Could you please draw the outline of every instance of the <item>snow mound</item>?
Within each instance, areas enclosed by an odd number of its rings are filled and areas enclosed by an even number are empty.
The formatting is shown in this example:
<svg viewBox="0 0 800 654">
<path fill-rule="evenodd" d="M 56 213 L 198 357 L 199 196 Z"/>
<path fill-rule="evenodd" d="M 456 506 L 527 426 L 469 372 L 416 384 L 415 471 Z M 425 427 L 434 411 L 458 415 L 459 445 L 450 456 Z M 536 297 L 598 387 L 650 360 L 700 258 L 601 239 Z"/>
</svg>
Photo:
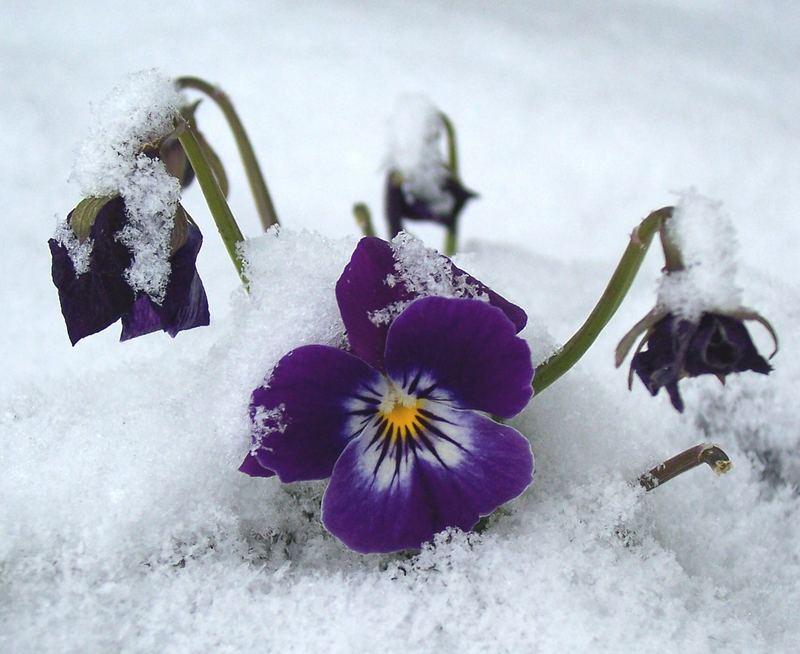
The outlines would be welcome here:
<svg viewBox="0 0 800 654">
<path fill-rule="evenodd" d="M 529 438 L 537 458 L 536 480 L 526 493 L 496 513 L 483 533 L 444 532 L 417 554 L 359 556 L 325 533 L 318 518 L 325 482 L 283 485 L 276 479 L 251 479 L 236 470 L 249 448 L 248 398 L 285 352 L 307 343 L 341 344 L 344 332 L 334 294 L 335 283 L 351 255 L 356 239 L 330 240 L 311 233 L 273 230 L 243 247 L 252 291 L 234 293 L 230 318 L 209 328 L 210 338 L 191 347 L 165 347 L 161 356 L 100 371 L 54 377 L 46 394 L 39 385 L 21 385 L 3 399 L 0 492 L 0 651 L 303 651 L 407 653 L 411 651 L 639 651 L 670 646 L 685 651 L 790 651 L 798 636 L 795 607 L 800 603 L 800 563 L 791 544 L 800 541 L 800 504 L 790 488 L 769 485 L 759 461 L 743 450 L 748 424 L 734 425 L 725 411 L 710 412 L 702 429 L 690 414 L 680 417 L 648 396 L 631 394 L 602 381 L 615 373 L 608 356 L 574 371 L 540 395 L 511 423 Z M 532 255 L 495 246 L 466 253 L 459 261 L 473 274 L 528 310 L 532 325 L 565 323 L 559 289 L 519 282 L 550 275 L 553 262 Z M 632 482 L 640 472 L 712 434 L 737 463 L 734 471 L 721 479 L 699 469 L 647 495 Z M 800 375 L 796 366 L 768 378 L 740 376 L 734 398 L 779 395 L 778 400 L 757 402 L 761 428 L 775 441 L 787 424 L 779 415 Z M 596 279 L 596 269 L 573 264 L 565 270 L 581 289 Z M 768 297 L 768 305 L 800 307 L 798 294 Z M 694 388 L 701 397 L 719 397 L 718 385 Z M 788 323 L 785 340 L 798 340 L 798 330 Z M 532 334 L 537 357 L 545 346 Z M 741 430 L 741 441 L 725 430 Z M 108 357 L 120 346 L 109 343 Z"/>
</svg>

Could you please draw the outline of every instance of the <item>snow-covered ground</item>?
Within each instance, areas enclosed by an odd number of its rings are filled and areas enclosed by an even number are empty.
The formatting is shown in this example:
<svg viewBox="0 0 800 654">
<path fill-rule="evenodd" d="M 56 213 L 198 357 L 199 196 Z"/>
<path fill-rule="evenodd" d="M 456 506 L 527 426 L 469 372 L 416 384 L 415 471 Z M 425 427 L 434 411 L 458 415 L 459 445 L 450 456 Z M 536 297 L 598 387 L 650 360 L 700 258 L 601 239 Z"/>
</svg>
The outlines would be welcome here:
<svg viewBox="0 0 800 654">
<path fill-rule="evenodd" d="M 791 3 L 700 2 L 318 3 L 36 3 L 5 0 L 0 7 L 2 246 L 3 366 L 0 402 L 0 652 L 414 651 L 603 652 L 675 651 L 794 652 L 800 638 L 800 434 L 796 408 L 800 299 L 797 281 L 800 191 L 800 11 Z M 654 247 L 627 301 L 580 365 L 534 400 L 513 424 L 531 440 L 537 463 L 535 483 L 481 534 L 446 533 L 418 556 L 361 556 L 348 551 L 318 524 L 320 483 L 281 486 L 276 480 L 250 479 L 235 470 L 248 446 L 247 405 L 251 391 L 283 353 L 303 343 L 337 342 L 342 329 L 332 289 L 358 238 L 349 207 L 361 199 L 380 214 L 387 121 L 398 94 L 422 91 L 451 115 L 459 130 L 463 181 L 482 195 L 464 211 L 459 265 L 526 309 L 531 319 L 524 333 L 538 362 L 570 335 L 596 301 L 635 224 L 652 209 L 675 202 L 671 192 L 692 186 L 723 202 L 739 233 L 743 301 L 771 318 L 782 340 L 772 376 L 735 375 L 723 389 L 714 378 L 684 381 L 685 415 L 675 413 L 664 393 L 652 399 L 638 381 L 628 393 L 625 372 L 612 367 L 615 341 L 654 304 L 660 259 Z M 89 128 L 90 108 L 129 72 L 155 66 L 170 75 L 196 74 L 221 84 L 230 93 L 255 143 L 285 229 L 249 244 L 254 292 L 245 297 L 195 185 L 182 201 L 206 234 L 198 263 L 211 303 L 212 325 L 171 338 L 160 333 L 119 344 L 117 326 L 70 347 L 52 283 L 46 240 L 80 195 L 68 178 L 78 143 Z M 703 440 L 715 441 L 736 460 L 733 472 L 719 479 L 700 469 L 646 495 L 627 482 L 659 461 Z M 250 237 L 260 231 L 232 141 L 217 110 L 206 101 L 199 111 L 200 125 L 228 166 L 234 212 Z M 430 226 L 417 231 L 436 247 L 443 236 Z M 760 350 L 769 352 L 769 338 L 753 327 Z"/>
</svg>

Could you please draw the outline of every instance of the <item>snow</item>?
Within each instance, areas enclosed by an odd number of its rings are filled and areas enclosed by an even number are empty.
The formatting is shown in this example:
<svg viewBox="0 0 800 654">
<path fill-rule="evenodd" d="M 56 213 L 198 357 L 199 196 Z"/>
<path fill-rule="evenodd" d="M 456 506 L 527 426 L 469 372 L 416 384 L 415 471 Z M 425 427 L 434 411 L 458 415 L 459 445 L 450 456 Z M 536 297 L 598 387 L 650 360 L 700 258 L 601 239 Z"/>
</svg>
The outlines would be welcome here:
<svg viewBox="0 0 800 654">
<path fill-rule="evenodd" d="M 658 292 L 658 304 L 666 310 L 688 320 L 698 320 L 703 312 L 733 313 L 742 308 L 742 290 L 736 285 L 738 245 L 732 220 L 722 211 L 722 203 L 703 196 L 693 188 L 679 195 L 672 218 L 666 222 L 667 233 L 680 252 L 685 270 L 662 275 Z"/>
<path fill-rule="evenodd" d="M 2 6 L 0 57 L 9 89 L 1 100 L 4 194 L 2 272 L 4 367 L 0 394 L 0 651 L 19 652 L 361 652 L 621 652 L 660 651 L 793 653 L 800 635 L 796 614 L 800 601 L 800 439 L 796 403 L 800 314 L 796 250 L 800 228 L 790 208 L 800 205 L 798 14 L 787 5 L 746 3 L 524 3 L 433 3 L 253 5 L 242 3 L 76 3 L 62 6 L 12 1 Z M 674 202 L 669 189 L 695 187 L 724 202 L 741 244 L 737 269 L 743 303 L 770 317 L 782 339 L 773 374 L 683 380 L 684 415 L 636 384 L 630 393 L 612 358 L 617 339 L 653 305 L 661 258 L 655 244 L 625 303 L 579 366 L 538 396 L 512 423 L 530 439 L 538 463 L 533 485 L 478 534 L 444 533 L 418 555 L 359 556 L 342 548 L 317 522 L 324 482 L 283 486 L 275 479 L 250 479 L 235 470 L 248 450 L 248 398 L 283 354 L 300 345 L 344 341 L 333 288 L 358 239 L 348 208 L 358 199 L 380 207 L 384 123 L 398 94 L 424 91 L 453 118 L 459 131 L 462 168 L 482 194 L 463 214 L 458 265 L 530 313 L 524 335 L 539 362 L 572 334 L 598 298 L 635 224 L 652 209 Z M 252 293 L 245 295 L 195 186 L 180 199 L 205 234 L 198 265 L 209 295 L 213 325 L 171 339 L 159 333 L 120 344 L 113 329 L 69 346 L 50 275 L 46 242 L 56 214 L 62 218 L 83 194 L 66 181 L 75 141 L 90 123 L 86 108 L 129 72 L 155 66 L 171 75 L 201 74 L 229 92 L 253 140 L 285 227 L 254 239 L 245 248 Z M 644 471 L 689 446 L 717 442 L 736 463 L 722 478 L 699 468 L 647 494 L 630 482 Z M 246 234 L 255 236 L 259 227 L 232 139 L 211 103 L 202 103 L 199 119 L 231 177 L 231 205 Z M 438 245 L 442 233 L 414 227 L 428 245 Z M 753 329 L 759 349 L 768 351 L 769 338 Z"/>
<path fill-rule="evenodd" d="M 390 119 L 389 152 L 387 158 L 387 169 L 402 173 L 402 188 L 410 203 L 417 199 L 427 202 L 434 212 L 445 214 L 451 211 L 454 201 L 451 195 L 443 191 L 443 184 L 449 172 L 443 156 L 443 136 L 444 128 L 439 111 L 424 94 L 404 94 L 396 100 L 394 112 Z"/>
<path fill-rule="evenodd" d="M 69 224 L 65 219 L 57 224 L 53 237 L 56 242 L 65 247 L 75 269 L 75 274 L 79 275 L 83 274 L 89 270 L 93 245 L 93 240 L 89 237 L 82 243 Z"/>
<path fill-rule="evenodd" d="M 422 240 L 404 231 L 397 234 L 391 241 L 392 252 L 395 260 L 395 273 L 388 275 L 384 283 L 391 287 L 400 283 L 411 293 L 417 297 L 440 296 L 478 299 L 489 302 L 489 296 L 470 282 L 466 274 L 455 274 L 446 260 L 434 249 L 426 246 Z M 388 306 L 370 313 L 369 318 L 374 325 L 388 324 L 405 309 L 410 301 L 397 301 Z"/>
</svg>

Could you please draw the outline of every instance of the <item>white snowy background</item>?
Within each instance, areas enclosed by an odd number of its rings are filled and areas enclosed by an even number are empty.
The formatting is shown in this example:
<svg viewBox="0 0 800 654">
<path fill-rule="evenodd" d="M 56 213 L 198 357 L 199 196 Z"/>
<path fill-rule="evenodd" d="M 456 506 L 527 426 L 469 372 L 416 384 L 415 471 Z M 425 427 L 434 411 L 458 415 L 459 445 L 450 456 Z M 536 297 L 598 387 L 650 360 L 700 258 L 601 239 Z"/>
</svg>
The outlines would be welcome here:
<svg viewBox="0 0 800 654">
<path fill-rule="evenodd" d="M 797 245 L 800 234 L 800 11 L 793 2 L 227 2 L 62 3 L 3 0 L 0 9 L 1 338 L 3 374 L 0 378 L 0 652 L 643 652 L 795 652 L 800 639 L 800 433 L 796 410 L 800 310 Z M 633 226 L 651 210 L 676 201 L 671 192 L 692 186 L 723 203 L 739 234 L 743 301 L 771 318 L 783 341 L 773 375 L 689 380 L 682 385 L 688 411 L 678 416 L 663 393 L 655 399 L 612 364 L 614 343 L 654 302 L 661 254 L 654 247 L 627 301 L 580 366 L 533 401 L 514 424 L 530 438 L 538 461 L 535 482 L 480 535 L 446 534 L 417 556 L 360 556 L 347 551 L 318 525 L 318 502 L 324 483 L 283 487 L 275 480 L 249 479 L 235 470 L 248 445 L 246 410 L 250 392 L 282 354 L 301 343 L 334 342 L 341 330 L 332 288 L 358 237 L 349 208 L 362 199 L 380 216 L 387 121 L 398 94 L 422 91 L 452 116 L 459 130 L 463 181 L 482 194 L 463 215 L 464 251 L 457 263 L 529 311 L 528 338 L 538 361 L 570 336 L 600 294 Z M 170 338 L 160 333 L 119 345 L 117 325 L 70 348 L 51 278 L 47 238 L 80 197 L 68 178 L 78 143 L 89 128 L 90 108 L 129 72 L 155 67 L 170 75 L 195 74 L 221 84 L 233 98 L 257 149 L 285 230 L 250 244 L 254 293 L 245 298 L 195 186 L 182 200 L 206 234 L 198 265 L 211 302 L 212 326 Z M 706 439 L 721 445 L 736 462 L 733 472 L 721 478 L 698 469 L 647 495 L 627 483 L 653 464 Z M 202 104 L 199 123 L 228 166 L 233 211 L 250 237 L 260 231 L 232 140 L 215 106 Z M 430 227 L 417 231 L 436 247 L 442 235 Z M 771 344 L 756 326 L 751 331 L 763 353 Z"/>
</svg>

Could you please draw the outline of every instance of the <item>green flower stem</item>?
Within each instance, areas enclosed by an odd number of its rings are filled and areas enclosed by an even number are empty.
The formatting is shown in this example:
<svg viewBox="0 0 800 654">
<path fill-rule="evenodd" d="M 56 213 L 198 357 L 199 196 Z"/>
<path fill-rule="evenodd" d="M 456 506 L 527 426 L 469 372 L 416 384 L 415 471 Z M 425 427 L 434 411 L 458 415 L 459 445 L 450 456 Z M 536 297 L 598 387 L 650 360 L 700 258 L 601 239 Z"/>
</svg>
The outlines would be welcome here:
<svg viewBox="0 0 800 654">
<path fill-rule="evenodd" d="M 365 237 L 372 237 L 376 235 L 372 224 L 370 211 L 367 205 L 363 203 L 358 203 L 353 206 L 353 214 L 356 222 Z"/>
<path fill-rule="evenodd" d="M 239 243 L 243 242 L 244 238 L 208 163 L 191 125 L 184 121 L 179 127 L 178 137 L 193 169 L 215 223 L 229 255 L 243 283 L 247 289 L 248 281 L 244 273 L 244 267 L 238 248 Z"/>
<path fill-rule="evenodd" d="M 459 169 L 457 141 L 455 128 L 451 120 L 447 114 L 440 111 L 439 115 L 446 134 L 447 143 L 448 167 L 453 177 L 457 180 L 459 179 Z M 450 257 L 456 254 L 457 248 L 457 225 L 455 224 L 451 227 L 447 228 L 444 246 L 444 254 Z"/>
<path fill-rule="evenodd" d="M 235 139 L 262 225 L 265 231 L 270 227 L 279 223 L 274 206 L 251 143 L 243 126 L 228 96 L 219 88 L 199 78 L 188 76 L 177 78 L 175 82 L 178 89 L 191 89 L 199 91 L 211 98 L 222 111 L 230 127 Z"/>
<path fill-rule="evenodd" d="M 535 395 L 549 386 L 574 366 L 593 343 L 619 307 L 631 286 L 656 232 L 660 230 L 662 224 L 672 213 L 672 207 L 666 207 L 653 212 L 634 229 L 627 247 L 603 294 L 593 310 L 584 323 L 561 349 L 537 367 L 533 385 Z"/>
<path fill-rule="evenodd" d="M 666 222 L 662 222 L 659 231 L 660 238 L 665 261 L 665 269 L 668 273 L 681 271 L 685 269 L 682 254 L 677 244 L 672 238 L 669 232 L 668 226 Z M 670 210 L 670 217 L 672 212 Z"/>
<path fill-rule="evenodd" d="M 457 179 L 459 178 L 458 152 L 456 134 L 455 128 L 450 118 L 443 112 L 438 112 L 445 130 L 447 140 L 448 166 L 453 176 Z"/>
<path fill-rule="evenodd" d="M 444 254 L 449 257 L 455 256 L 457 249 L 457 230 L 455 224 L 452 228 L 448 228 L 445 235 Z"/>
</svg>

